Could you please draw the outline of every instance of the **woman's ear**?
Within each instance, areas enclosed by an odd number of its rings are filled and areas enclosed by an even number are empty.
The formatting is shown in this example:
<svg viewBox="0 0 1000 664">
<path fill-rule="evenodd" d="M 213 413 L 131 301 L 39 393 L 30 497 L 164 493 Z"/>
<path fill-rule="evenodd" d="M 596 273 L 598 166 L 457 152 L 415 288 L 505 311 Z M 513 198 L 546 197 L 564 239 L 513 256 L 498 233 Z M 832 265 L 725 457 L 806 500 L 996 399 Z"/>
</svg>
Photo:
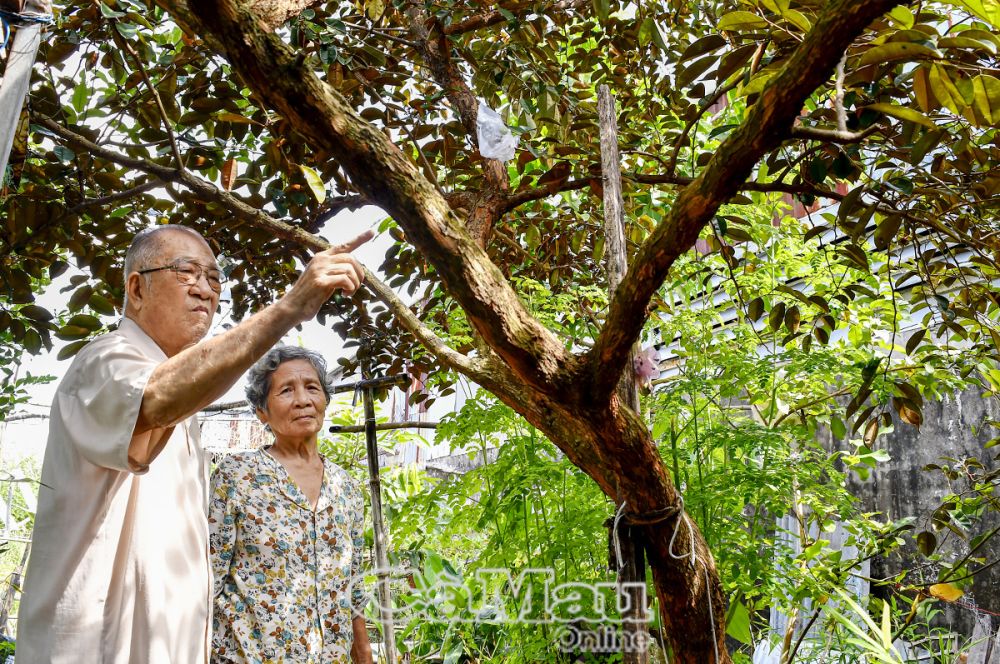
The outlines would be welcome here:
<svg viewBox="0 0 1000 664">
<path fill-rule="evenodd" d="M 266 411 L 260 408 L 256 408 L 255 413 L 259 420 L 262 424 L 267 425 L 268 423 L 268 419 Z"/>
</svg>

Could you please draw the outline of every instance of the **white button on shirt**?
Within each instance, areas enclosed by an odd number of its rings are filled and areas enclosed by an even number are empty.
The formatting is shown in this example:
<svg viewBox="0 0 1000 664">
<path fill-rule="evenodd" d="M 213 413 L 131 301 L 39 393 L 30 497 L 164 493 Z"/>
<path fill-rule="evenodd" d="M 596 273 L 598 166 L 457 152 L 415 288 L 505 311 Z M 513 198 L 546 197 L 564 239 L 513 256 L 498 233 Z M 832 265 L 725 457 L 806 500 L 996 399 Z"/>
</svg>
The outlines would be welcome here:
<svg viewBox="0 0 1000 664">
<path fill-rule="evenodd" d="M 211 585 L 206 514 L 208 461 L 200 446 L 196 417 L 179 424 L 158 456 L 146 467 L 137 467 L 128 460 L 128 448 L 147 380 L 155 367 L 167 359 L 161 348 L 133 321 L 124 318 L 118 330 L 97 338 L 80 351 L 59 386 L 52 407 L 49 436 L 45 452 L 32 547 L 18 619 L 17 660 L 25 664 L 204 664 L 208 658 Z"/>
</svg>

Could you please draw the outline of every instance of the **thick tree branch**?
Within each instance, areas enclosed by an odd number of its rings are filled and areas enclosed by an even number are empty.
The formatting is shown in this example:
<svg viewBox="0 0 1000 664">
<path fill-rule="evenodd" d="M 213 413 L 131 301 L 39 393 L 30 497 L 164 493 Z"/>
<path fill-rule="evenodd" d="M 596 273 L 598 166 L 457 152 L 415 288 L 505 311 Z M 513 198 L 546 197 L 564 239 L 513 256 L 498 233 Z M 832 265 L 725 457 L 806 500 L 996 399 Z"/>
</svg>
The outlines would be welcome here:
<svg viewBox="0 0 1000 664">
<path fill-rule="evenodd" d="M 516 192 L 506 197 L 502 209 L 504 213 L 511 211 L 526 203 L 546 198 L 561 192 L 583 189 L 589 186 L 594 178 L 588 179 L 568 179 L 561 182 L 555 182 L 536 188 Z"/>
<path fill-rule="evenodd" d="M 359 191 L 392 216 L 405 231 L 409 241 L 433 264 L 447 291 L 461 304 L 473 326 L 522 380 L 535 387 L 550 389 L 554 381 L 569 379 L 565 369 L 575 361 L 560 341 L 531 315 L 484 249 L 472 239 L 440 193 L 384 133 L 359 117 L 338 92 L 318 78 L 311 66 L 276 36 L 262 30 L 252 13 L 236 0 L 206 0 L 196 3 L 159 1 L 188 31 L 219 47 L 235 71 L 265 104 L 278 111 L 312 146 L 330 153 L 341 165 Z"/>
<path fill-rule="evenodd" d="M 582 379 L 590 385 L 590 396 L 598 402 L 614 391 L 631 346 L 639 336 L 647 316 L 646 308 L 676 259 L 693 245 L 701 230 L 722 204 L 746 182 L 758 160 L 769 151 L 779 146 L 788 135 L 805 99 L 830 77 L 842 54 L 872 21 L 896 5 L 902 4 L 902 0 L 870 0 L 861 4 L 851 0 L 831 0 L 812 29 L 760 95 L 741 126 L 724 141 L 701 174 L 680 192 L 670 211 L 639 250 L 624 281 L 613 298 L 605 325 L 592 350 L 585 354 L 586 374 Z"/>
<path fill-rule="evenodd" d="M 255 227 L 266 230 L 275 236 L 316 251 L 321 251 L 331 246 L 325 240 L 304 230 L 280 221 L 242 201 L 238 198 L 187 171 L 180 171 L 144 160 L 127 157 L 111 151 L 64 127 L 48 117 L 34 115 L 33 120 L 61 138 L 70 146 L 123 166 L 150 174 L 162 182 L 182 185 L 203 199 L 220 203 L 237 218 Z M 482 363 L 461 354 L 451 348 L 420 320 L 398 296 L 372 272 L 365 267 L 365 284 L 394 314 L 404 329 L 411 333 L 432 353 L 448 366 L 476 380 L 483 372 Z"/>
</svg>

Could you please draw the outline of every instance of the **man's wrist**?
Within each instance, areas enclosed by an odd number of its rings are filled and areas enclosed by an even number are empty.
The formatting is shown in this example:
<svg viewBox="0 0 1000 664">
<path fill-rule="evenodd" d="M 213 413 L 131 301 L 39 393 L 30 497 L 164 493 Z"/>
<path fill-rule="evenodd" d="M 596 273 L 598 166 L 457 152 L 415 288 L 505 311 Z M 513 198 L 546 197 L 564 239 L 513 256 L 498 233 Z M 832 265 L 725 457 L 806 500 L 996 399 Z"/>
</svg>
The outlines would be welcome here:
<svg viewBox="0 0 1000 664">
<path fill-rule="evenodd" d="M 271 307 L 277 318 L 288 325 L 289 329 L 305 321 L 302 315 L 301 309 L 295 305 L 291 292 L 288 292 L 271 305 Z"/>
</svg>

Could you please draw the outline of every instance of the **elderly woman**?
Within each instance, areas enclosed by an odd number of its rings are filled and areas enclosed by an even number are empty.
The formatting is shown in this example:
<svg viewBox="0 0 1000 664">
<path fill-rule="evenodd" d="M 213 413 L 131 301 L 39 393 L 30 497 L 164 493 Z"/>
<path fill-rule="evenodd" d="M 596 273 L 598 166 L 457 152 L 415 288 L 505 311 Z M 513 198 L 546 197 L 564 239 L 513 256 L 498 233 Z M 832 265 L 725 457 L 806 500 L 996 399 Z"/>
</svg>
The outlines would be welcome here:
<svg viewBox="0 0 1000 664">
<path fill-rule="evenodd" d="M 361 579 L 364 501 L 357 485 L 343 469 L 321 457 L 316 443 L 330 395 L 324 360 L 317 353 L 297 347 L 279 346 L 268 352 L 249 372 L 246 394 L 258 417 L 273 432 L 274 444 L 259 450 L 231 455 L 220 463 L 213 477 L 209 514 L 210 542 L 214 579 L 212 662 L 263 663 L 267 662 L 331 664 L 349 661 L 371 663 L 371 651 L 362 611 L 364 603 Z"/>
</svg>

